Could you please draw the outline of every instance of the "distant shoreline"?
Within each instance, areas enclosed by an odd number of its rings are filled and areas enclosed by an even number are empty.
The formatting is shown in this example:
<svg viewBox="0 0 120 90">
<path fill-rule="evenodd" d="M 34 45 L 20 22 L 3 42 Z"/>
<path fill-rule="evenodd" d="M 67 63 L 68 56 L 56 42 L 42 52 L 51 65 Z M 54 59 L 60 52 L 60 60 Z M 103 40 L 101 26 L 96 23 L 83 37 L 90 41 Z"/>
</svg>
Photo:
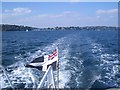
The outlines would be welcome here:
<svg viewBox="0 0 120 90">
<path fill-rule="evenodd" d="M 5 24 L 1 24 L 0 27 L 2 30 L 3 31 L 27 31 L 25 30 L 30 31 L 34 29 L 38 29 L 37 28 L 28 26 L 18 25 L 11 25 Z"/>
<path fill-rule="evenodd" d="M 55 30 L 118 30 L 118 27 L 106 26 L 89 26 L 81 27 L 77 26 L 76 28 L 76 26 L 64 27 L 57 27 L 49 28 L 51 27 L 43 28 L 39 28 L 27 26 L 19 25 L 15 25 L 1 24 L 0 27 L 2 30 L 0 31 L 45 31 L 52 30 L 50 31 Z"/>
</svg>

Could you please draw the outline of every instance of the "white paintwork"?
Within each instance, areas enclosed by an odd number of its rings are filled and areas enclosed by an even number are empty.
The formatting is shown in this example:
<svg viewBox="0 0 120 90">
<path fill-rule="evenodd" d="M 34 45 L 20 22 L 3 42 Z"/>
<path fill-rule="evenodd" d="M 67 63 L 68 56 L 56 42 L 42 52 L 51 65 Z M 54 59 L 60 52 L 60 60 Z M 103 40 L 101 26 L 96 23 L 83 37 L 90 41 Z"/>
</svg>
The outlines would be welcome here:
<svg viewBox="0 0 120 90">
<path fill-rule="evenodd" d="M 54 79 L 52 66 L 50 65 L 47 70 L 45 74 L 40 82 L 40 83 L 37 88 L 37 90 L 41 90 L 39 89 L 44 88 L 44 85 L 47 80 L 48 84 L 46 88 L 55 88 L 55 83 Z"/>
</svg>

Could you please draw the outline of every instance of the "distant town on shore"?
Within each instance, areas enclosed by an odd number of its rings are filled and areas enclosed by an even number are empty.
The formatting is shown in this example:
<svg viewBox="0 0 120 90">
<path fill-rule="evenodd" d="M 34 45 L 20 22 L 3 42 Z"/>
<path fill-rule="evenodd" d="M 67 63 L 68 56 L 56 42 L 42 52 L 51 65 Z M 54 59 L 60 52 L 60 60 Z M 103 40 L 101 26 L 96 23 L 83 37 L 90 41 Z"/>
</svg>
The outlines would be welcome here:
<svg viewBox="0 0 120 90">
<path fill-rule="evenodd" d="M 83 27 L 77 26 L 63 27 L 54 27 L 50 28 L 52 27 L 40 28 L 27 26 L 19 25 L 14 25 L 2 24 L 0 25 L 1 31 L 27 31 L 25 30 L 30 31 L 36 31 L 49 30 L 118 30 L 118 27 L 108 26 L 87 26 Z"/>
</svg>

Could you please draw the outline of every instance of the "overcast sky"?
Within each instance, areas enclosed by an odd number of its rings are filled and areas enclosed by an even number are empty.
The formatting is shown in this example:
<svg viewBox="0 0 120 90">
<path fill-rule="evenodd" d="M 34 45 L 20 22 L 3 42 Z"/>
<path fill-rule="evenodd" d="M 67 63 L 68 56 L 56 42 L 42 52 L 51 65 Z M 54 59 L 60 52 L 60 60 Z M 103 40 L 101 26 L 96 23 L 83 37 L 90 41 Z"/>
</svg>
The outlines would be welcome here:
<svg viewBox="0 0 120 90">
<path fill-rule="evenodd" d="M 3 2 L 2 5 L 2 13 L 0 13 L 1 16 L 2 14 L 2 23 L 7 24 L 11 24 L 26 25 L 38 27 L 46 27 L 65 26 L 103 26 L 117 26 L 118 22 L 118 18 L 117 14 L 118 10 L 118 3 L 116 2 Z"/>
</svg>

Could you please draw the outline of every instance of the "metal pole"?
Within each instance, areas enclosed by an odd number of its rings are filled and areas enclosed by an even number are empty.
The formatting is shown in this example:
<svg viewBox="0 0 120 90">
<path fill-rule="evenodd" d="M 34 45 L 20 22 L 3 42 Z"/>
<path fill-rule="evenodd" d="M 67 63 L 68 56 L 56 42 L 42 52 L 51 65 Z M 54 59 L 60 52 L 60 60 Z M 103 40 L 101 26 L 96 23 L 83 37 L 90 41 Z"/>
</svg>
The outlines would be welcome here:
<svg viewBox="0 0 120 90">
<path fill-rule="evenodd" d="M 51 88 L 55 89 L 55 84 L 53 72 L 53 68 L 51 66 L 51 77 L 52 81 L 51 79 L 53 87 Z"/>
<path fill-rule="evenodd" d="M 59 90 L 59 72 L 58 61 L 56 67 L 57 65 L 57 89 Z"/>
<path fill-rule="evenodd" d="M 56 67 L 57 72 L 56 70 L 57 74 L 57 88 L 56 86 L 57 90 L 59 90 L 59 64 L 57 59 Z M 57 50 L 57 57 L 58 59 L 58 47 L 56 48 Z"/>
<path fill-rule="evenodd" d="M 13 85 L 8 76 L 6 71 L 5 70 L 3 66 L 1 66 L 2 69 L 5 75 L 5 76 L 7 79 L 12 89 L 15 90 Z"/>
<path fill-rule="evenodd" d="M 40 83 L 37 88 L 37 90 L 41 89 L 45 81 L 47 76 L 50 72 L 51 66 L 49 66 L 45 74 L 40 82 Z"/>
</svg>

